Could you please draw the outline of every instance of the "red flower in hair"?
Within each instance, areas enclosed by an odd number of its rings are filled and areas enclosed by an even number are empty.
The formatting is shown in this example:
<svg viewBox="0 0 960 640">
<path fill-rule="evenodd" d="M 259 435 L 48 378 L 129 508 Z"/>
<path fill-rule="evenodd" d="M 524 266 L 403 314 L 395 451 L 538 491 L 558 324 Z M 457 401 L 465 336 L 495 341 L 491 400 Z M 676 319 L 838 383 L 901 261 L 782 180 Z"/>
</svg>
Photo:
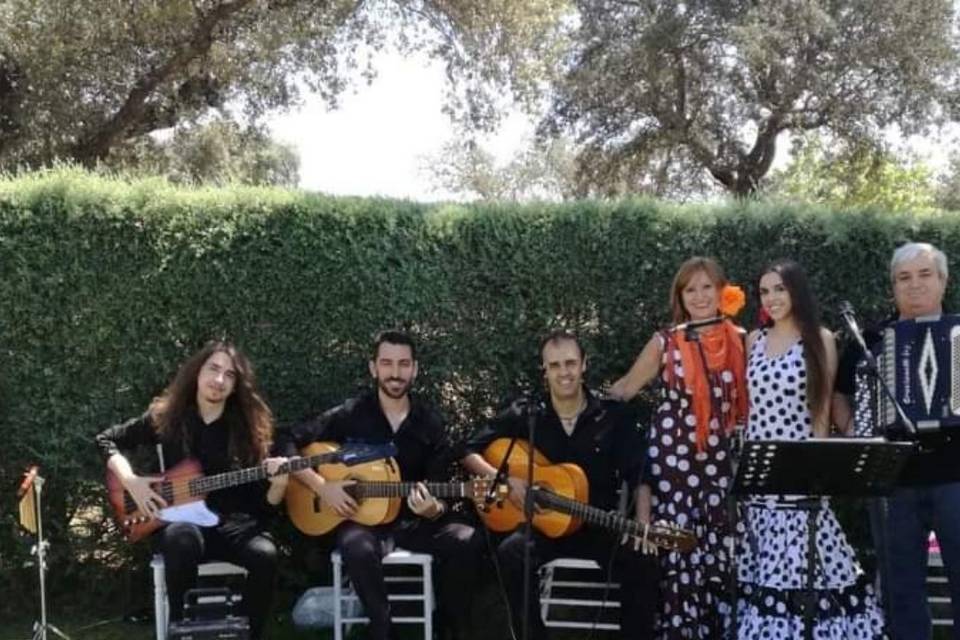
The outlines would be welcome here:
<svg viewBox="0 0 960 640">
<path fill-rule="evenodd" d="M 766 309 L 761 306 L 759 309 L 757 318 L 758 326 L 764 326 L 771 322 L 771 318 L 769 314 Z"/>
</svg>

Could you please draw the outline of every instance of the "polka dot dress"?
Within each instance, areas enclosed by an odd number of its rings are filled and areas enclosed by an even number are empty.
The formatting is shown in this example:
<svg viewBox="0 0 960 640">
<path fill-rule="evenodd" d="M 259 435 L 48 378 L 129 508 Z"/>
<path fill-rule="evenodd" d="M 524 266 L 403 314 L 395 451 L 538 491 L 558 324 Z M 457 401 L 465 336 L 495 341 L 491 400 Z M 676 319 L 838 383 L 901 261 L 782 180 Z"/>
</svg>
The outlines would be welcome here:
<svg viewBox="0 0 960 640">
<path fill-rule="evenodd" d="M 746 529 L 741 538 L 738 562 L 739 597 L 738 604 L 738 638 L 784 640 L 804 637 L 803 606 L 807 573 L 808 513 L 792 508 L 791 500 L 800 496 L 756 496 L 747 500 L 741 510 L 741 525 Z M 823 498 L 822 507 L 817 516 L 815 585 L 817 605 L 814 617 L 814 637 L 818 640 L 854 640 L 883 638 L 882 618 L 872 591 L 864 582 L 862 572 L 827 500 Z M 746 440 L 803 440 L 812 436 L 812 421 L 806 402 L 806 375 L 802 344 L 798 342 L 780 356 L 766 357 L 766 330 L 762 330 L 748 354 L 747 380 L 750 400 L 750 412 L 746 434 Z"/>
<path fill-rule="evenodd" d="M 729 552 L 733 539 L 729 532 L 727 512 L 727 494 L 732 482 L 730 439 L 715 415 L 711 418 L 705 451 L 696 452 L 696 420 L 690 398 L 682 383 L 683 373 L 680 352 L 671 346 L 664 346 L 661 371 L 665 370 L 672 359 L 677 382 L 669 386 L 663 373 L 656 418 L 650 432 L 649 465 L 645 483 L 652 487 L 652 519 L 670 521 L 695 532 L 699 544 L 691 553 L 661 552 L 661 606 L 656 635 L 659 640 L 720 638 L 732 607 L 727 595 L 730 576 Z M 734 377 L 730 370 L 710 374 L 709 381 L 715 405 L 724 415 L 733 410 L 732 396 Z M 664 335 L 661 345 L 671 345 Z"/>
</svg>

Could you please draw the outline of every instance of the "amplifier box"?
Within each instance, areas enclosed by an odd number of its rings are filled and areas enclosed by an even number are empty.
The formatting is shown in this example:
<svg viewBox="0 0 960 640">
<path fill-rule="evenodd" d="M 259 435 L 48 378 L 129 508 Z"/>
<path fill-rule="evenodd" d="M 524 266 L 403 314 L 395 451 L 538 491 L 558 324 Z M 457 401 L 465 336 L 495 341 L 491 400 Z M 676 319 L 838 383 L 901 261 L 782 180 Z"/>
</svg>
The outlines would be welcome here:
<svg viewBox="0 0 960 640">
<path fill-rule="evenodd" d="M 169 626 L 168 635 L 168 640 L 249 640 L 249 623 L 245 617 L 230 617 L 225 619 L 215 620 L 196 620 L 172 622 Z"/>
<path fill-rule="evenodd" d="M 170 623 L 168 631 L 168 640 L 248 640 L 250 635 L 249 623 L 246 617 L 233 614 L 239 609 L 234 594 L 227 588 L 197 589 L 187 590 L 184 599 L 184 619 Z"/>
</svg>

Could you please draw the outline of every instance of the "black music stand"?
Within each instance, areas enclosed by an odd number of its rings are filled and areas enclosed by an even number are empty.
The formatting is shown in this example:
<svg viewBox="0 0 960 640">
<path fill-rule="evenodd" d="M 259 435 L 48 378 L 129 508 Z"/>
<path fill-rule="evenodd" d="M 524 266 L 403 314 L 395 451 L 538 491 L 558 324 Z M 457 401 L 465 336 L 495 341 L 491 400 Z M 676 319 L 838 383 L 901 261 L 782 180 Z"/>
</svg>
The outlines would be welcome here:
<svg viewBox="0 0 960 640">
<path fill-rule="evenodd" d="M 916 445 L 916 450 L 906 463 L 897 483 L 900 487 L 919 486 L 929 486 L 960 481 L 960 433 L 953 434 L 949 428 L 931 433 L 921 433 L 913 440 L 906 441 Z"/>
<path fill-rule="evenodd" d="M 816 605 L 815 585 L 817 516 L 822 507 L 819 496 L 887 496 L 893 491 L 907 458 L 915 448 L 914 444 L 862 438 L 842 439 L 813 439 L 801 441 L 748 441 L 744 443 L 732 490 L 735 495 L 802 495 L 808 498 L 795 501 L 794 508 L 806 511 L 808 520 L 808 543 L 806 585 L 806 596 L 804 604 L 804 637 L 812 640 Z"/>
</svg>

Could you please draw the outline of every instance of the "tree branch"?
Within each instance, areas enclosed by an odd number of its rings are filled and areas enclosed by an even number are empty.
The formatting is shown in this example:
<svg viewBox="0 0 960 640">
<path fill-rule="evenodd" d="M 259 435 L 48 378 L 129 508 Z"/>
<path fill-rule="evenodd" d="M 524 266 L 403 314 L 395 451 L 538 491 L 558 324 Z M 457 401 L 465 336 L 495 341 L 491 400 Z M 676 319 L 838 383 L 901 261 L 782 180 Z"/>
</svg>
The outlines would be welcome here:
<svg viewBox="0 0 960 640">
<path fill-rule="evenodd" d="M 105 157 L 113 146 L 126 137 L 129 130 L 141 125 L 148 110 L 147 100 L 159 86 L 184 70 L 189 63 L 208 53 L 214 41 L 213 32 L 222 23 L 252 4 L 253 0 L 238 0 L 221 4 L 202 17 L 188 40 L 160 66 L 153 69 L 140 78 L 128 95 L 124 103 L 113 116 L 103 123 L 93 132 L 78 143 L 74 149 L 73 155 L 80 162 L 89 165 Z"/>
</svg>

